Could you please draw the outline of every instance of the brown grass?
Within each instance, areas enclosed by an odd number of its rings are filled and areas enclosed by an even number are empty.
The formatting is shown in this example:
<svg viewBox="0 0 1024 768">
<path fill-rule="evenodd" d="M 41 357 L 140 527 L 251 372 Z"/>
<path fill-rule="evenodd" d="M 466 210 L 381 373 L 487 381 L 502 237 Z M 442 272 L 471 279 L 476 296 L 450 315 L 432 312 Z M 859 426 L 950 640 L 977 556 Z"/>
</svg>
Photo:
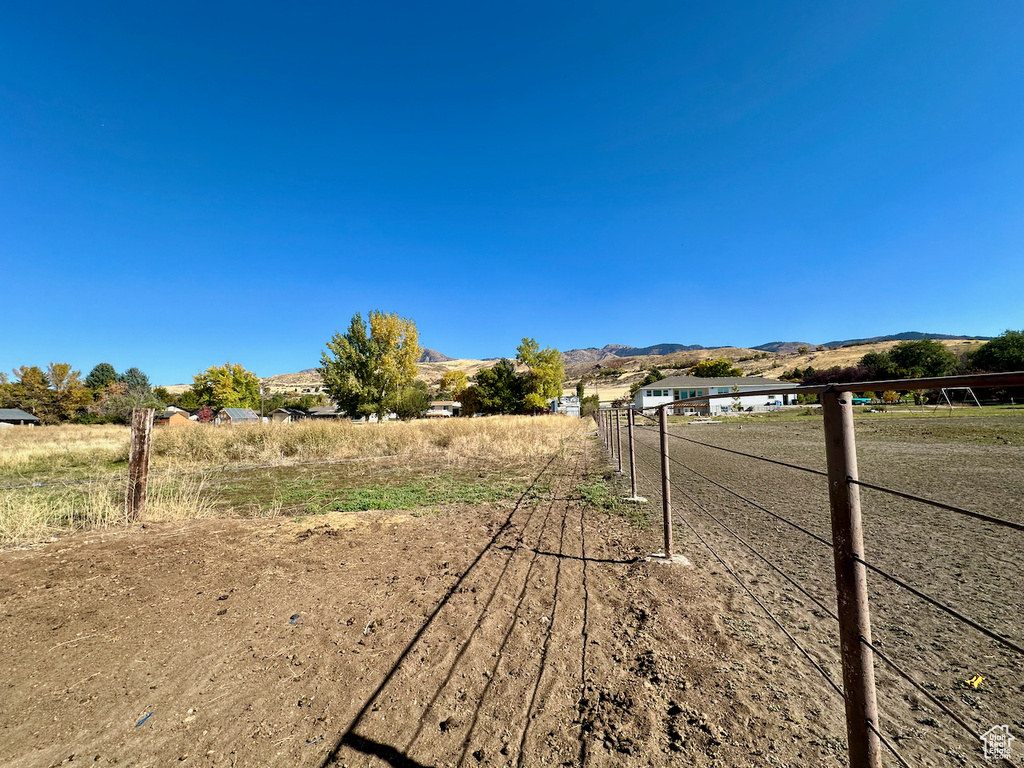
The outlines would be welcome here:
<svg viewBox="0 0 1024 768">
<path fill-rule="evenodd" d="M 226 467 L 277 466 L 366 457 L 406 456 L 446 465 L 483 462 L 504 467 L 558 451 L 567 438 L 584 433 L 591 422 L 555 416 L 420 421 L 365 425 L 331 421 L 222 427 L 160 428 L 154 433 L 147 519 L 195 518 L 214 514 L 203 473 Z M 0 432 L 0 484 L 19 488 L 0 491 L 0 544 L 37 539 L 58 531 L 125 524 L 123 508 L 128 431 L 124 426 L 70 426 L 8 429 Z"/>
</svg>

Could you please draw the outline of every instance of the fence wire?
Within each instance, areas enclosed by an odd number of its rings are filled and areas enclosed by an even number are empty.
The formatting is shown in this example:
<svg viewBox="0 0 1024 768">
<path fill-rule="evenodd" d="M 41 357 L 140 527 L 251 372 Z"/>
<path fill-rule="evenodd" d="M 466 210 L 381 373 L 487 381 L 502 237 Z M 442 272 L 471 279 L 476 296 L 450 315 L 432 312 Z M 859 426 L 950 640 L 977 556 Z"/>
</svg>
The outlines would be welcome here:
<svg viewBox="0 0 1024 768">
<path fill-rule="evenodd" d="M 856 556 L 857 562 L 895 584 L 980 632 L 1009 650 L 1024 655 L 1024 648 L 993 630 L 965 616 L 955 609 L 924 593 L 875 565 Z M 708 510 L 677 483 L 670 480 L 669 485 L 735 538 L 759 559 L 781 576 L 828 615 L 838 621 L 837 615 Z M 981 734 L 935 696 L 922 687 L 909 673 L 862 636 L 859 640 L 872 651 L 883 663 L 948 716 L 969 735 L 981 741 Z M 842 697 L 843 692 L 758 598 L 751 591 L 710 544 L 685 518 L 679 515 L 686 526 L 794 644 L 815 668 Z M 1024 530 L 1024 525 L 869 483 L 848 478 L 850 483 L 1012 529 Z M 668 460 L 711 484 L 799 530 L 831 548 L 832 544 L 812 532 L 697 471 L 669 454 Z M 825 476 L 825 472 L 713 445 L 667 433 L 667 435 L 688 443 L 724 451 L 732 454 Z M 902 766 L 910 765 L 886 736 L 879 731 L 875 724 L 869 722 L 868 726 Z M 636 429 L 660 433 L 660 427 L 635 425 Z M 637 472 L 655 489 L 659 486 L 637 468 Z M 658 473 L 661 468 L 640 454 L 644 461 Z M 1016 764 L 1003 757 L 1002 763 L 1010 768 L 1016 768 Z"/>
</svg>

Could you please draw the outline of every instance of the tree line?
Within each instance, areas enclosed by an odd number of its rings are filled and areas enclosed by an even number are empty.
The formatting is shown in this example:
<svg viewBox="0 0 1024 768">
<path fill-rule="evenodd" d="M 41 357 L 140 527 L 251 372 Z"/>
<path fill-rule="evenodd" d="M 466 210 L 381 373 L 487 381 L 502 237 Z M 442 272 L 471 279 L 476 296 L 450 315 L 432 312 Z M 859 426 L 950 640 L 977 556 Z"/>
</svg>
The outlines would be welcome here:
<svg viewBox="0 0 1024 768">
<path fill-rule="evenodd" d="M 416 362 L 420 355 L 417 329 L 413 321 L 391 313 L 371 311 L 366 322 L 358 312 L 354 315 L 345 333 L 336 332 L 322 353 L 319 370 L 327 395 L 348 415 L 354 417 L 375 416 L 382 419 L 390 412 L 407 419 L 421 416 L 428 408 L 432 395 L 461 402 L 463 415 L 535 413 L 548 408 L 548 401 L 561 395 L 564 378 L 564 366 L 560 352 L 552 347 L 541 349 L 533 338 L 523 338 L 515 357 L 522 370 L 512 360 L 502 358 L 492 367 L 479 371 L 472 380 L 462 371 L 450 371 L 443 375 L 434 394 L 426 382 L 417 379 Z"/>
<path fill-rule="evenodd" d="M 1024 331 L 1008 330 L 974 350 L 958 356 L 940 342 L 927 338 L 900 342 L 887 351 L 866 353 L 854 366 L 835 366 L 820 370 L 810 366 L 803 369 L 796 368 L 783 374 L 781 379 L 811 385 L 949 376 L 962 374 L 1024 371 Z M 994 392 L 996 397 L 1006 393 Z"/>
<path fill-rule="evenodd" d="M 198 414 L 199 421 L 211 421 L 221 408 L 248 408 L 270 412 L 282 407 L 306 409 L 333 401 L 342 413 L 352 418 L 375 416 L 383 420 L 391 412 L 404 419 L 423 416 L 435 396 L 460 401 L 464 415 L 534 413 L 548 409 L 548 401 L 561 395 L 565 369 L 558 349 L 541 348 L 533 338 L 524 338 L 517 350 L 516 362 L 502 358 L 492 367 L 479 371 L 471 382 L 463 371 L 448 371 L 434 390 L 425 382 L 416 378 L 420 350 L 415 322 L 400 315 L 373 310 L 365 321 L 359 312 L 354 315 L 345 334 L 335 333 L 321 354 L 320 373 L 325 394 L 293 397 L 280 393 L 265 396 L 258 376 L 237 363 L 215 365 L 194 375 L 191 387 L 177 396 L 162 387 L 152 387 L 147 376 L 135 366 L 119 374 L 110 363 L 98 363 L 85 378 L 68 363 L 50 363 L 45 371 L 37 366 L 23 366 L 13 370 L 13 377 L 0 373 L 0 407 L 19 408 L 39 417 L 43 423 L 128 423 L 134 407 L 164 408 L 170 404 Z"/>
</svg>

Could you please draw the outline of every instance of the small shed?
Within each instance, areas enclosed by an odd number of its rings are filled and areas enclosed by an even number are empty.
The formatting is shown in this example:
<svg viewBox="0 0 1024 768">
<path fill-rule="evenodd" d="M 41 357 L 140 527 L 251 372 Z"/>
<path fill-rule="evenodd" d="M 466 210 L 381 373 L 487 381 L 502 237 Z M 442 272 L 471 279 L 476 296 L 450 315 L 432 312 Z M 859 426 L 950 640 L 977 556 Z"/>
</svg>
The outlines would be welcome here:
<svg viewBox="0 0 1024 768">
<path fill-rule="evenodd" d="M 261 423 L 261 416 L 253 410 L 248 408 L 224 408 L 217 413 L 216 419 L 218 424 L 233 425 L 237 424 L 252 423 L 256 424 Z"/>
<path fill-rule="evenodd" d="M 190 426 L 198 423 L 190 419 L 187 411 L 183 413 L 178 410 L 154 414 L 154 426 L 181 426 L 186 425 Z"/>
<path fill-rule="evenodd" d="M 0 409 L 0 423 L 12 425 L 25 425 L 34 426 L 40 423 L 39 418 L 23 410 L 14 408 L 8 408 L 4 409 Z"/>
<path fill-rule="evenodd" d="M 271 421 L 282 423 L 289 423 L 301 420 L 307 418 L 308 414 L 301 409 L 282 407 L 274 410 L 270 415 Z"/>
<path fill-rule="evenodd" d="M 318 419 L 341 419 L 345 418 L 345 414 L 338 410 L 337 406 L 331 405 L 329 406 L 314 406 L 308 409 L 308 414 L 309 418 Z"/>
</svg>

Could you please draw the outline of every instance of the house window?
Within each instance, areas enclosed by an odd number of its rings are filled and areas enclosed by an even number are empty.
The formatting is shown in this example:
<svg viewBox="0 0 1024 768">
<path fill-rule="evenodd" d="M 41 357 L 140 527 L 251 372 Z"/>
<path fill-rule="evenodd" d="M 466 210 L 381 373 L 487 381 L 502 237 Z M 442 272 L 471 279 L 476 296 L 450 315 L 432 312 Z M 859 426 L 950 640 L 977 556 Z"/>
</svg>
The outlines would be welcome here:
<svg viewBox="0 0 1024 768">
<path fill-rule="evenodd" d="M 646 396 L 650 397 L 653 396 L 653 391 L 651 390 L 647 390 L 646 392 Z"/>
<path fill-rule="evenodd" d="M 729 390 L 728 388 L 718 388 L 717 393 L 720 394 L 728 394 Z"/>
</svg>

